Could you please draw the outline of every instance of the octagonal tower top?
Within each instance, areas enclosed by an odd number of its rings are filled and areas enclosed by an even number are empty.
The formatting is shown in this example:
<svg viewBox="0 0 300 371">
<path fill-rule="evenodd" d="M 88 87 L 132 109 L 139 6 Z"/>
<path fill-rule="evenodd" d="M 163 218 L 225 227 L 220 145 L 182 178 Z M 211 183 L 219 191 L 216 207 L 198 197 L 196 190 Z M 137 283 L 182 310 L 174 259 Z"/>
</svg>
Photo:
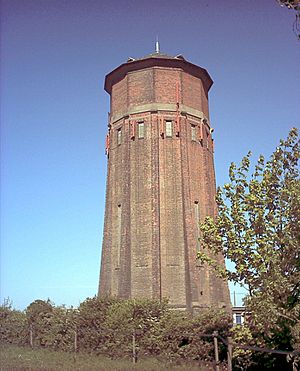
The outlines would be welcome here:
<svg viewBox="0 0 300 371">
<path fill-rule="evenodd" d="M 159 51 L 159 50 L 154 53 L 149 54 L 141 58 L 128 58 L 127 62 L 122 64 L 106 75 L 105 80 L 104 88 L 107 93 L 111 94 L 112 86 L 124 78 L 128 72 L 139 70 L 152 67 L 159 67 L 180 68 L 185 72 L 198 78 L 202 80 L 203 85 L 207 94 L 213 83 L 213 81 L 208 73 L 205 69 L 194 64 L 188 61 L 181 55 L 174 56 L 170 56 L 166 54 Z"/>
</svg>

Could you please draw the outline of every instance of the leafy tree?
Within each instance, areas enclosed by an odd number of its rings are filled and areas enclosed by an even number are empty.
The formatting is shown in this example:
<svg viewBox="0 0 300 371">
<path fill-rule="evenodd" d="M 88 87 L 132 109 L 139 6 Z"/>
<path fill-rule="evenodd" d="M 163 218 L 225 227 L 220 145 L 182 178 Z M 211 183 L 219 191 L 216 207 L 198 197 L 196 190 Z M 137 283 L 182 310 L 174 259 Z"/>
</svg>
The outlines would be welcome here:
<svg viewBox="0 0 300 371">
<path fill-rule="evenodd" d="M 278 0 L 279 4 L 283 7 L 285 6 L 289 9 L 291 9 L 295 11 L 296 12 L 295 16 L 295 20 L 293 24 L 293 31 L 297 37 L 300 42 L 300 1 L 298 0 Z"/>
<path fill-rule="evenodd" d="M 39 318 L 40 318 L 49 313 L 53 311 L 53 305 L 49 299 L 46 301 L 38 299 L 36 300 L 30 304 L 28 306 L 25 311 L 29 323 L 33 324 L 37 322 Z"/>
<path fill-rule="evenodd" d="M 198 258 L 214 267 L 218 274 L 223 277 L 243 285 L 249 290 L 245 303 L 251 313 L 250 320 L 253 333 L 260 334 L 268 344 L 283 349 L 291 349 L 291 345 L 299 350 L 300 336 L 300 240 L 300 186 L 298 162 L 299 158 L 299 143 L 297 130 L 292 128 L 286 140 L 282 140 L 267 162 L 261 155 L 250 177 L 250 152 L 243 158 L 241 163 L 238 167 L 232 162 L 229 171 L 230 182 L 217 190 L 218 217 L 214 220 L 208 216 L 201 225 L 203 251 L 198 254 Z M 236 270 L 230 271 L 222 268 L 212 256 L 218 253 L 223 253 L 225 257 L 234 263 Z"/>
<path fill-rule="evenodd" d="M 40 334 L 37 334 L 37 338 L 42 345 L 48 348 L 51 348 L 55 350 L 74 351 L 74 341 L 76 328 L 75 325 L 75 312 L 72 308 L 68 309 L 64 306 L 59 306 L 57 307 L 52 307 L 52 311 L 45 313 L 41 318 L 40 316 L 38 322 L 40 330 Z"/>
<path fill-rule="evenodd" d="M 119 301 L 119 299 L 108 297 L 99 298 L 95 296 L 92 298 L 88 298 L 80 304 L 76 318 L 76 323 L 78 334 L 78 349 L 81 350 L 90 352 L 95 351 L 99 353 L 104 353 L 107 341 L 108 341 L 108 332 L 105 326 L 105 322 L 110 306 Z"/>
<path fill-rule="evenodd" d="M 289 9 L 300 10 L 300 1 L 298 0 L 278 0 L 278 2 L 282 5 L 280 6 L 285 6 L 289 8 Z"/>
<path fill-rule="evenodd" d="M 157 341 L 157 336 L 161 318 L 167 310 L 167 301 L 162 301 L 147 299 L 129 299 L 117 302 L 109 307 L 105 324 L 109 338 L 105 346 L 106 352 L 112 356 L 132 355 L 133 347 L 133 337 L 136 344 L 136 352 L 144 354 L 157 354 L 160 350 L 160 346 Z"/>
<path fill-rule="evenodd" d="M 233 357 L 234 369 L 239 370 L 245 370 L 250 369 L 250 367 L 254 365 L 253 359 L 253 351 L 249 350 L 245 350 L 240 348 L 234 347 L 233 350 Z M 233 339 L 233 342 L 242 345 L 248 345 L 252 343 L 253 337 L 251 331 L 246 323 L 242 325 L 237 325 L 231 328 L 230 332 Z"/>
<path fill-rule="evenodd" d="M 33 335 L 33 344 L 36 346 L 46 346 L 45 336 L 49 330 L 49 325 L 45 324 L 47 323 L 46 319 L 53 311 L 54 306 L 49 299 L 46 301 L 38 299 L 28 305 L 25 311 L 28 327 L 27 332 L 31 331 Z"/>
<path fill-rule="evenodd" d="M 229 328 L 231 325 L 231 319 L 229 315 L 223 311 L 212 308 L 203 310 L 197 315 L 193 317 L 187 313 L 176 311 L 168 311 L 163 317 L 160 324 L 161 334 L 161 354 L 172 360 L 180 359 L 189 360 L 197 360 L 204 368 L 209 366 L 205 362 L 210 363 L 214 358 L 214 350 L 213 339 L 211 336 L 214 331 L 218 331 L 220 335 L 226 338 L 229 332 Z M 220 351 L 221 349 L 220 360 L 224 359 L 226 352 L 224 354 L 224 348 L 220 342 Z"/>
<path fill-rule="evenodd" d="M 7 343 L 19 345 L 23 345 L 27 342 L 26 319 L 25 314 L 22 312 L 14 309 L 10 300 L 5 298 L 3 303 L 0 307 L 0 339 L 1 343 Z"/>
</svg>

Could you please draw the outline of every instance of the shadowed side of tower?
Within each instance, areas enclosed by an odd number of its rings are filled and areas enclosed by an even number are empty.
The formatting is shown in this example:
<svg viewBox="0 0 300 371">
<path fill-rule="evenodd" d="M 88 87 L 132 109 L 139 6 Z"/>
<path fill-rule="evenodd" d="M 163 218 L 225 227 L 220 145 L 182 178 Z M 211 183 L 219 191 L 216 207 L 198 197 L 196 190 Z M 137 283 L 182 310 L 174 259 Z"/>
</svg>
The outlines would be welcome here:
<svg viewBox="0 0 300 371">
<path fill-rule="evenodd" d="M 208 92 L 212 84 L 212 80 L 206 70 L 186 61 L 182 56 L 171 57 L 161 53 L 156 53 L 137 60 L 131 59 L 114 70 L 106 76 L 105 89 L 111 96 L 111 104 L 106 147 L 108 158 L 108 165 L 104 233 L 99 290 L 99 295 L 114 295 L 125 298 L 144 297 L 161 299 L 167 297 L 172 307 L 191 310 L 212 305 L 231 307 L 227 283 L 219 279 L 206 267 L 200 265 L 196 259 L 196 253 L 202 248 L 198 240 L 200 235 L 199 222 L 209 215 L 216 215 L 215 194 L 215 181 L 213 155 L 213 142 L 209 120 L 208 103 Z M 224 265 L 223 257 L 219 256 L 219 262 Z"/>
</svg>

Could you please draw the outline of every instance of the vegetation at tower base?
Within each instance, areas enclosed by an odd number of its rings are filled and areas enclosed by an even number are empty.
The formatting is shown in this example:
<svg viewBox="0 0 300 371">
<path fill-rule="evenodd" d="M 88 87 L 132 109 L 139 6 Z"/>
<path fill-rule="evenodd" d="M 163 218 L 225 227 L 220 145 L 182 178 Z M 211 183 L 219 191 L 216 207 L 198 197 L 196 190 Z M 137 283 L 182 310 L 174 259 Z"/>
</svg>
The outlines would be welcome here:
<svg viewBox="0 0 300 371">
<path fill-rule="evenodd" d="M 74 341 L 76 336 L 76 352 L 92 353 L 112 358 L 132 358 L 133 336 L 135 336 L 137 358 L 149 357 L 159 359 L 165 362 L 179 363 L 183 361 L 206 365 L 212 363 L 214 358 L 213 338 L 204 335 L 211 335 L 213 331 L 217 330 L 221 336 L 226 337 L 232 324 L 230 316 L 222 311 L 209 308 L 197 316 L 193 317 L 186 312 L 170 310 L 167 301 L 160 302 L 156 300 L 143 299 L 125 300 L 109 297 L 101 298 L 88 298 L 75 309 L 56 306 L 49 301 L 37 300 L 30 304 L 24 312 L 13 310 L 12 306 L 5 303 L 1 306 L 0 313 L 1 344 L 30 345 L 30 328 L 33 333 L 33 349 L 45 348 L 58 351 L 75 352 L 75 346 Z M 220 357 L 221 361 L 226 359 L 226 349 L 220 344 Z"/>
<path fill-rule="evenodd" d="M 73 350 L 74 328 L 75 318 L 76 312 L 63 306 L 56 306 L 48 299 L 47 301 L 37 300 L 30 304 L 26 309 L 27 320 L 33 333 L 33 346 L 50 348 L 56 350 L 61 349 L 59 350 L 69 351 Z"/>
<path fill-rule="evenodd" d="M 230 182 L 217 190 L 218 215 L 216 219 L 207 218 L 201 225 L 203 251 L 197 256 L 200 260 L 213 266 L 219 275 L 237 283 L 244 285 L 249 291 L 245 301 L 246 308 L 249 313 L 248 326 L 255 341 L 273 348 L 282 349 L 300 349 L 300 190 L 299 169 L 298 165 L 299 155 L 299 144 L 298 133 L 296 129 L 292 129 L 286 140 L 282 140 L 267 162 L 261 155 L 253 171 L 250 176 L 250 153 L 242 159 L 241 163 L 238 167 L 232 162 L 229 171 Z M 212 257 L 214 253 L 222 252 L 227 259 L 234 263 L 235 271 L 230 271 L 218 266 Z M 273 369 L 275 365 L 278 360 L 274 360 Z"/>
<path fill-rule="evenodd" d="M 4 300 L 3 304 L 0 307 L 0 339 L 1 343 L 13 344 L 18 345 L 25 345 L 27 341 L 27 332 L 26 330 L 27 326 L 26 317 L 25 313 L 14 309 L 11 301 L 9 298 Z"/>
</svg>

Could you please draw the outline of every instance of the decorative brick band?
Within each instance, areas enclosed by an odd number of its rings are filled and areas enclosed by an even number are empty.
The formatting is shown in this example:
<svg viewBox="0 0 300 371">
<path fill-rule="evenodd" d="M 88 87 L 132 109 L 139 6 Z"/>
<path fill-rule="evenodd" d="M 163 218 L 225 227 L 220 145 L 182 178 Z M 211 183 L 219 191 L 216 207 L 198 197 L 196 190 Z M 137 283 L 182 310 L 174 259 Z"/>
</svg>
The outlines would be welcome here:
<svg viewBox="0 0 300 371">
<path fill-rule="evenodd" d="M 110 116 L 110 123 L 111 125 L 123 118 L 128 117 L 129 115 L 146 112 L 165 111 L 174 111 L 175 114 L 177 110 L 176 104 L 158 103 L 151 103 L 132 107 L 131 109 L 126 112 L 121 112 Z M 180 112 L 193 116 L 200 119 L 205 119 L 210 127 L 208 118 L 204 114 L 203 112 L 187 106 L 180 103 Z"/>
</svg>

